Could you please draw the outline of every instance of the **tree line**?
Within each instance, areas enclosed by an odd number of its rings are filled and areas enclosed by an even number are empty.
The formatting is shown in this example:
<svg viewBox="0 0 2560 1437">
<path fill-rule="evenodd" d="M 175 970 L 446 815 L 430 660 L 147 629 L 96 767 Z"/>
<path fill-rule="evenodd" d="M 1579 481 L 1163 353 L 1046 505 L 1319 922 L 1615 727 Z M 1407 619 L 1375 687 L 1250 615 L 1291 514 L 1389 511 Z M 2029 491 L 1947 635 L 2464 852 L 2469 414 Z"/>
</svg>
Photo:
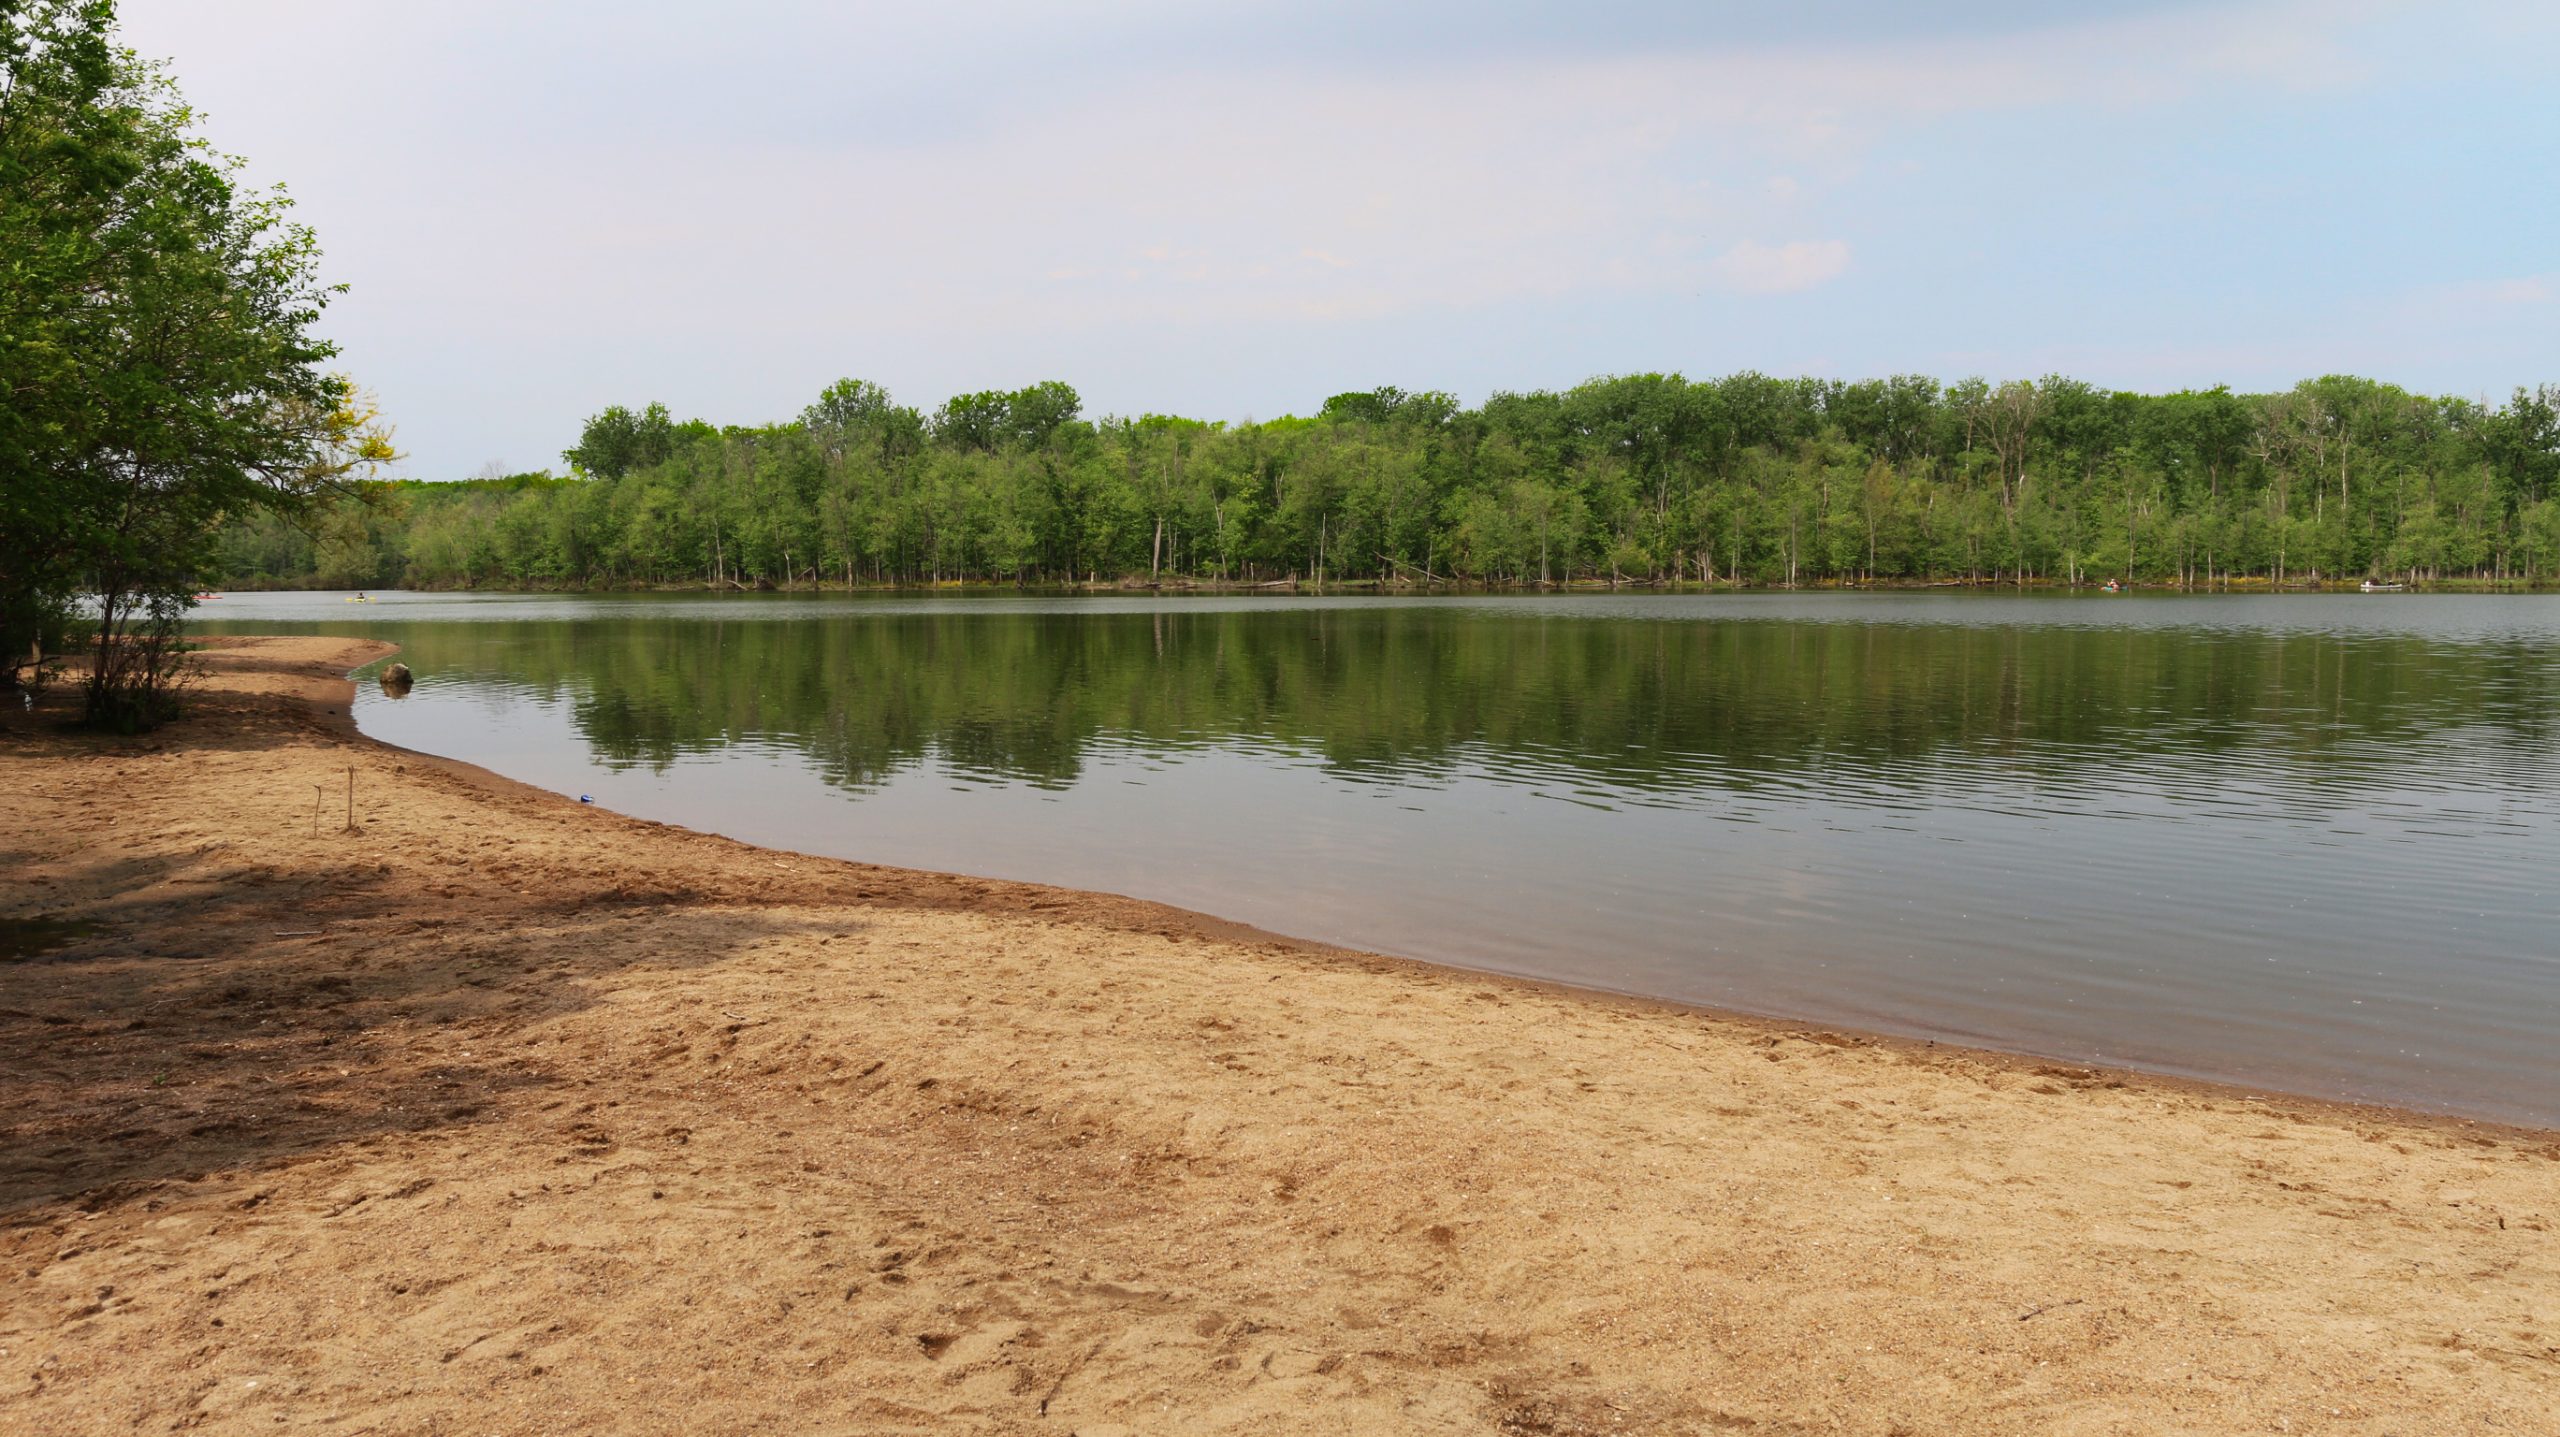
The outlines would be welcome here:
<svg viewBox="0 0 2560 1437">
<path fill-rule="evenodd" d="M 793 420 L 750 427 L 674 421 L 663 405 L 605 409 L 564 456 L 568 472 L 385 486 L 307 522 L 253 512 L 223 536 L 222 561 L 230 584 L 447 587 L 860 586 L 969 580 L 1040 584 L 1128 581 L 1799 584 L 1853 582 L 2284 584 L 2377 576 L 2541 582 L 2560 568 L 2560 385 L 2518 389 L 2503 403 L 2427 396 L 2352 375 L 2311 379 L 2278 393 L 2112 391 L 2074 380 L 1792 379 L 1745 373 L 1705 381 L 1658 373 L 1600 378 L 1561 392 L 1498 393 L 1472 409 L 1444 394 L 1387 388 L 1336 395 L 1314 416 L 1228 424 L 1157 415 L 1089 420 L 1066 383 L 957 396 L 927 414 L 860 380 L 839 381 Z"/>
</svg>

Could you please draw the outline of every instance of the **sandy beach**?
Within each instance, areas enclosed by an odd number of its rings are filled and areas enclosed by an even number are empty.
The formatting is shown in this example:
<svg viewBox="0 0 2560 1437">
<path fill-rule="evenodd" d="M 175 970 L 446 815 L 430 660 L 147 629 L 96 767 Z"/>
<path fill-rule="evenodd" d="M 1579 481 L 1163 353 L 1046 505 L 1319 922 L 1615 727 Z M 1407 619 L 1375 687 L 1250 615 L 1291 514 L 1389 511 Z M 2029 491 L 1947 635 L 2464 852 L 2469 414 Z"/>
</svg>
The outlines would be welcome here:
<svg viewBox="0 0 2560 1437">
<path fill-rule="evenodd" d="M 216 640 L 190 719 L 139 741 L 64 732 L 45 710 L 0 718 L 0 913 L 18 951 L 0 973 L 0 1430 L 31 1433 L 1596 1433 L 2560 1433 L 2560 1137 L 1613 1000 L 1303 944 L 1130 899 L 812 859 L 622 817 L 356 735 L 344 675 L 388 646 L 334 638 Z"/>
</svg>

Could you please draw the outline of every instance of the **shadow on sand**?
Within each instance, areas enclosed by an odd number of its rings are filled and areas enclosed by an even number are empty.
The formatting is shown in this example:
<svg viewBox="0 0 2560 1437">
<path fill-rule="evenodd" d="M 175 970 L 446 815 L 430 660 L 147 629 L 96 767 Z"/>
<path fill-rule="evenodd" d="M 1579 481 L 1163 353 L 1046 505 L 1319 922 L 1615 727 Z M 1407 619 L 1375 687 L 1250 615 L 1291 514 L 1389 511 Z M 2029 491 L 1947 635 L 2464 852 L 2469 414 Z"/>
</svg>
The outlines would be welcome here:
<svg viewBox="0 0 2560 1437">
<path fill-rule="evenodd" d="M 621 968 L 706 966 L 801 925 L 733 907 L 688 907 L 672 892 L 615 900 L 475 897 L 467 919 L 446 920 L 371 862 L 297 869 L 289 876 L 251 865 L 209 878 L 201 865 L 127 855 L 70 874 L 64 887 L 123 894 L 180 888 L 184 896 L 148 902 L 112 900 L 50 922 L 69 940 L 0 965 L 0 1116 L 0 1227 L 63 1202 L 94 1212 L 162 1182 L 286 1162 L 333 1146 L 475 1122 L 509 1100 L 562 1082 L 553 1064 L 509 1037 L 594 1002 L 602 980 Z"/>
</svg>

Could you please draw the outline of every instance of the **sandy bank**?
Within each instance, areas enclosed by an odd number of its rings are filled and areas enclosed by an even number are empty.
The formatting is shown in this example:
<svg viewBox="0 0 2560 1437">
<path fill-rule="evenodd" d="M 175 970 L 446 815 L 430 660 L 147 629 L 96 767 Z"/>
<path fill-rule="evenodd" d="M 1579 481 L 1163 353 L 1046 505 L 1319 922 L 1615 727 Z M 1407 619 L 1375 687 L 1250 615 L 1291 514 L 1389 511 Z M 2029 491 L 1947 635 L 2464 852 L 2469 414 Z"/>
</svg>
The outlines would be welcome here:
<svg viewBox="0 0 2560 1437">
<path fill-rule="evenodd" d="M 605 814 L 352 735 L 340 675 L 381 648 L 343 640 L 258 639 L 219 650 L 195 718 L 141 743 L 63 734 L 22 713 L 0 720 L 0 917 L 94 919 L 100 928 L 0 974 L 0 1431 L 1301 1433 L 1305 1432 L 2560 1433 L 2560 1141 L 1609 1002 L 1288 943 L 1134 901 L 807 859 Z"/>
</svg>

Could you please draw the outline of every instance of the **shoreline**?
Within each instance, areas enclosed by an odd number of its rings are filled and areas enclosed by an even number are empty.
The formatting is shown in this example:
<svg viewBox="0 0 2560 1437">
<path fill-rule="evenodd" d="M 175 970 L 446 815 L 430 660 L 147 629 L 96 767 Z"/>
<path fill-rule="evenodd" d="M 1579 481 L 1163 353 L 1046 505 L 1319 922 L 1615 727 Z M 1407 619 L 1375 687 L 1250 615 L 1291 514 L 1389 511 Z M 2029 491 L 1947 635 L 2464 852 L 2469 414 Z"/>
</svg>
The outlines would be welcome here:
<svg viewBox="0 0 2560 1437">
<path fill-rule="evenodd" d="M 84 918 L 106 926 L 0 965 L 0 1031 L 26 1058 L 0 1078 L 0 1398 L 49 1430 L 259 1430 L 334 1417 L 358 1430 L 557 1428 L 1054 1432 L 1819 1430 L 2126 1431 L 2533 1429 L 2560 1388 L 2560 1145 L 2551 1132 L 1744 1015 L 1305 942 L 1140 899 L 815 858 L 623 816 L 357 732 L 347 671 L 393 652 L 376 640 L 257 638 L 215 648 L 197 714 L 142 741 L 65 734 L 10 714 L 0 754 L 25 796 L 0 822 L 21 886 L 0 916 Z M 344 774 L 358 826 L 333 816 Z"/>
<path fill-rule="evenodd" d="M 1763 1033 L 1886 1050 L 1930 1061 L 1958 1062 L 2041 1076 L 2060 1066 L 2084 1078 L 2119 1084 L 2148 1084 L 2204 1098 L 2257 1104 L 2275 1111 L 2494 1135 L 2516 1142 L 2560 1142 L 2560 1125 L 2518 1123 L 2405 1103 L 2344 1098 L 2053 1054 L 1747 1010 L 1344 945 L 1294 935 L 1137 895 L 989 875 L 921 869 L 778 848 L 669 821 L 640 818 L 608 809 L 600 811 L 663 830 L 818 864 L 831 864 L 906 879 L 998 886 L 1071 899 L 1133 906 L 1210 940 L 1278 945 L 1311 957 L 1402 969 L 1418 974 L 1452 974 L 1560 998 L 1692 1016 Z M 327 716 L 341 739 L 440 767 L 459 778 L 528 799 L 580 808 L 571 798 L 466 761 L 398 745 L 362 732 L 352 714 L 356 671 L 397 656 L 397 643 L 365 639 L 382 650 L 350 670 L 339 706 Z M 233 636 L 205 635 L 205 641 L 225 642 Z"/>
</svg>

